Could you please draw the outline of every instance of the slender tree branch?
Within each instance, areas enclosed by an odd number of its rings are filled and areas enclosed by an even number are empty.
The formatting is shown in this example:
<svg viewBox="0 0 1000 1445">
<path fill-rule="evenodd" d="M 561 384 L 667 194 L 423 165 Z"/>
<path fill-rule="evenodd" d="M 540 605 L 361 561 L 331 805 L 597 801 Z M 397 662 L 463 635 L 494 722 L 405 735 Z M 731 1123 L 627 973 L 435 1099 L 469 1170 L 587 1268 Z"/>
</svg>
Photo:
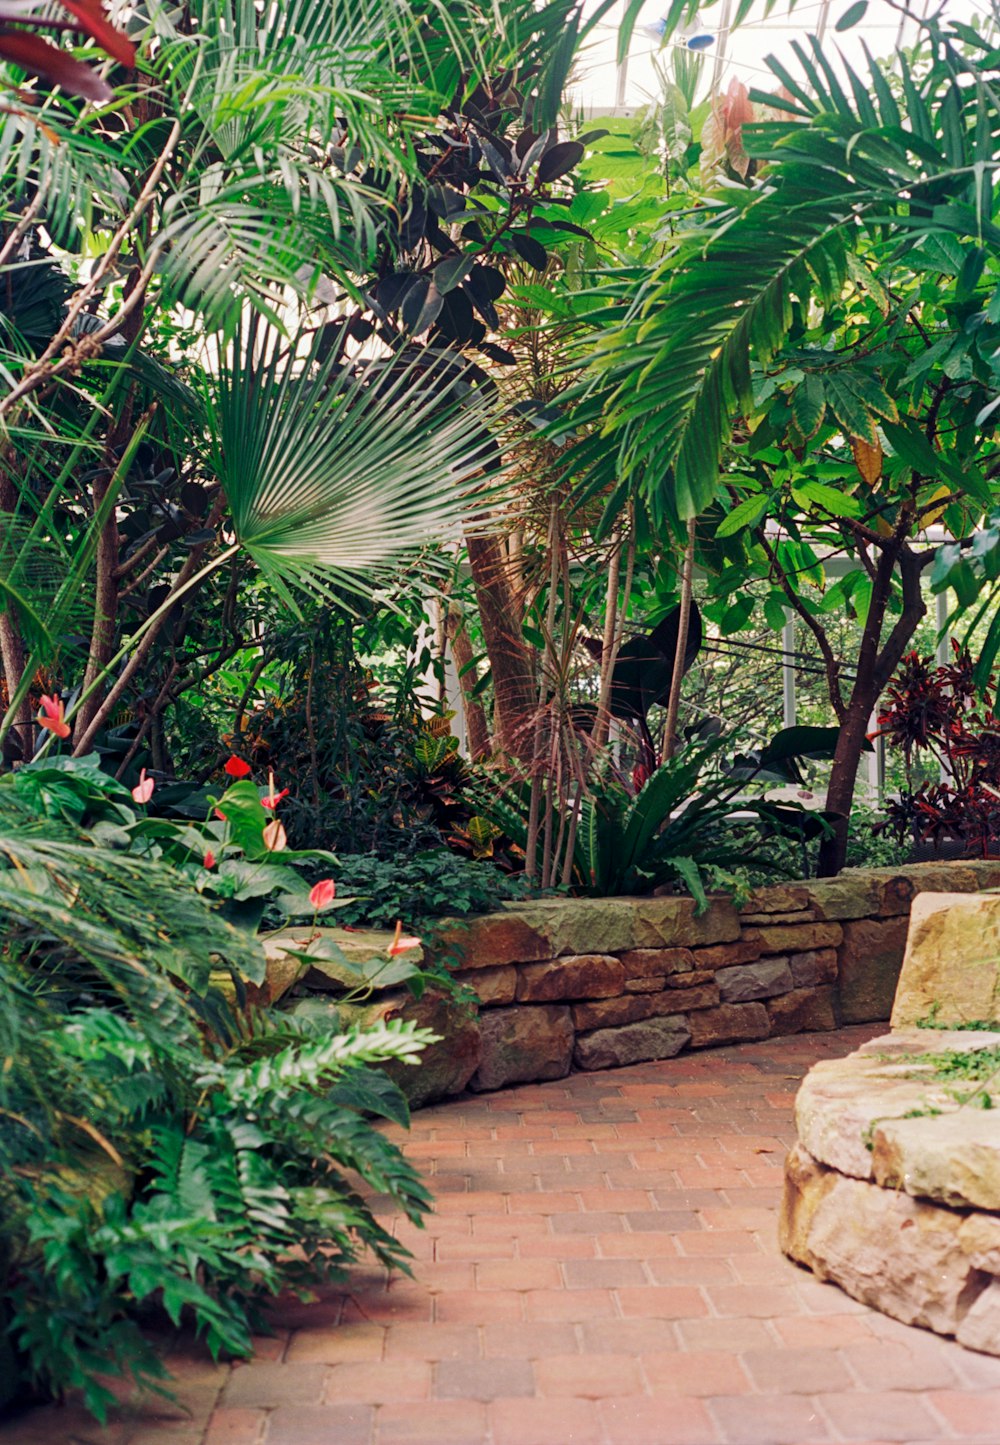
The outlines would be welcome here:
<svg viewBox="0 0 1000 1445">
<path fill-rule="evenodd" d="M 787 580 L 782 570 L 777 564 L 776 555 L 768 542 L 763 528 L 758 528 L 757 536 L 771 564 L 772 572 L 792 608 L 812 633 L 825 663 L 829 698 L 838 720 L 842 722 L 846 713 L 846 706 L 840 687 L 840 664 L 834 653 L 825 630 L 803 605 L 799 595 Z"/>
</svg>

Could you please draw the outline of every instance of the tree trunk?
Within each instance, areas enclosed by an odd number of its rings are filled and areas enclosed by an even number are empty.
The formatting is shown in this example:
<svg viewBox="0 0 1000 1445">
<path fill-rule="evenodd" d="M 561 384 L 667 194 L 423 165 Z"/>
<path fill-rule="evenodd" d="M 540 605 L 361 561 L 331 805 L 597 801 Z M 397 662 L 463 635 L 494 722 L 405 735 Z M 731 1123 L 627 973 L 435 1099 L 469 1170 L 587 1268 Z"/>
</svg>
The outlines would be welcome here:
<svg viewBox="0 0 1000 1445">
<path fill-rule="evenodd" d="M 845 867 L 848 825 L 869 718 L 896 669 L 926 610 L 921 593 L 921 574 L 933 557 L 933 552 L 915 554 L 903 541 L 885 547 L 875 569 L 871 603 L 860 649 L 856 681 L 843 717 L 826 799 L 827 810 L 840 815 L 832 835 L 822 840 L 819 851 L 817 872 L 820 877 L 832 876 Z M 883 646 L 879 647 L 894 571 L 898 564 L 903 592 L 901 613 Z"/>
<path fill-rule="evenodd" d="M 466 730 L 471 758 L 475 762 L 489 753 L 489 733 L 484 708 L 475 691 L 479 679 L 474 665 L 472 647 L 465 627 L 461 609 L 453 601 L 448 607 L 445 622 L 446 630 L 459 679 Z"/>
<path fill-rule="evenodd" d="M 106 666 L 114 652 L 118 627 L 120 540 L 115 509 L 113 505 L 98 539 L 95 560 L 95 604 L 88 659 L 82 686 L 85 694 Z M 118 456 L 131 437 L 134 387 L 130 385 L 108 434 L 105 445 L 105 472 L 98 475 L 93 485 L 92 505 L 95 516 L 100 512 L 114 479 Z M 74 744 L 88 734 L 101 704 L 101 689 L 96 689 L 83 703 L 74 722 Z M 129 349 L 137 339 L 144 325 L 141 299 L 140 304 L 130 313 L 120 331 L 121 338 Z M 145 291 L 138 268 L 134 268 L 124 289 L 123 300 L 129 299 L 139 286 Z"/>
<path fill-rule="evenodd" d="M 531 653 L 521 633 L 521 606 L 512 584 L 499 538 L 473 534 L 467 538 L 467 546 L 471 570 L 476 589 L 484 641 L 491 665 L 497 722 L 497 742 L 500 749 L 525 762 L 532 754 L 532 722 L 536 705 L 534 672 Z"/>
<path fill-rule="evenodd" d="M 819 877 L 830 877 L 840 872 L 846 860 L 848 825 L 870 714 L 877 700 L 877 694 L 871 685 L 862 688 L 856 684 L 842 722 L 826 797 L 826 811 L 839 815 L 833 824 L 833 832 L 821 840 L 818 857 L 817 873 Z"/>
</svg>

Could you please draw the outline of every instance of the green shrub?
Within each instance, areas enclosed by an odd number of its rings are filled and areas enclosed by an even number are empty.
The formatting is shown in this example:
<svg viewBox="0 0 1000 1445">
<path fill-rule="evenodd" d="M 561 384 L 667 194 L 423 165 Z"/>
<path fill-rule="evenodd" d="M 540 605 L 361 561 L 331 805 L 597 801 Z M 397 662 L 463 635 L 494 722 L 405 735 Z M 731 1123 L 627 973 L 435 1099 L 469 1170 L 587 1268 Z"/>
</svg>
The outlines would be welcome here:
<svg viewBox="0 0 1000 1445">
<path fill-rule="evenodd" d="M 506 875 L 490 862 L 473 860 L 443 849 L 433 849 L 388 863 L 373 854 L 338 854 L 336 868 L 338 894 L 354 896 L 351 904 L 337 911 L 336 922 L 350 926 L 391 927 L 401 918 L 417 928 L 430 919 L 491 911 L 504 902 L 525 896 L 527 889 L 523 880 Z"/>
<path fill-rule="evenodd" d="M 261 1309 L 267 1297 L 342 1277 L 366 1246 L 384 1264 L 405 1266 L 405 1251 L 382 1229 L 351 1179 L 388 1196 L 415 1222 L 430 1203 L 416 1172 L 371 1122 L 372 1114 L 406 1124 L 408 1107 L 399 1089 L 371 1065 L 390 1059 L 414 1062 L 431 1035 L 399 1021 L 324 1037 L 316 1024 L 252 1007 L 246 995 L 264 976 L 264 958 L 254 936 L 232 924 L 168 862 L 106 847 L 65 819 L 41 815 L 11 786 L 0 787 L 0 1199 L 0 1294 L 5 1306 L 5 1342 L 12 1348 L 23 1388 L 58 1395 L 75 1388 L 100 1419 L 113 1397 L 100 1377 L 122 1375 L 161 1389 L 165 1371 L 138 1331 L 137 1314 L 153 1305 L 194 1324 L 214 1353 L 246 1354 L 252 1332 L 267 1326 Z M 233 1005 L 212 985 L 213 969 L 228 968 L 240 1003 Z"/>
</svg>

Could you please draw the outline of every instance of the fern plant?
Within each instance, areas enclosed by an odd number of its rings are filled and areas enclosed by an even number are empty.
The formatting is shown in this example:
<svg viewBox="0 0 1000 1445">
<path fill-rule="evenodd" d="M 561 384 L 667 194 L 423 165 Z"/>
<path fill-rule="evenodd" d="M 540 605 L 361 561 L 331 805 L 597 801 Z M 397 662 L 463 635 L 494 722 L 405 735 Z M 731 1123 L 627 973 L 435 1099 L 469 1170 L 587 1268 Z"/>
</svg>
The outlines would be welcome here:
<svg viewBox="0 0 1000 1445">
<path fill-rule="evenodd" d="M 152 1307 L 193 1324 L 214 1353 L 246 1354 L 253 1332 L 267 1328 L 263 1302 L 281 1292 L 339 1280 L 366 1247 L 386 1266 L 406 1267 L 405 1250 L 380 1226 L 360 1188 L 387 1195 L 415 1222 L 430 1202 L 418 1175 L 371 1121 L 375 1116 L 406 1125 L 408 1108 L 401 1090 L 371 1066 L 389 1059 L 413 1064 L 432 1035 L 399 1020 L 330 1037 L 313 1021 L 246 1008 L 236 1012 L 212 986 L 212 971 L 224 963 L 244 977 L 261 978 L 264 963 L 254 937 L 232 926 L 184 878 L 159 861 L 112 850 L 63 818 L 38 814 L 10 787 L 1 787 L 0 812 L 0 1125 L 0 1364 L 17 1370 L 18 1383 L 0 1381 L 0 1398 L 27 1390 L 56 1395 L 79 1389 L 89 1409 L 102 1420 L 114 1397 L 105 1382 L 112 1375 L 164 1390 L 165 1370 L 140 1333 L 138 1318 Z"/>
</svg>

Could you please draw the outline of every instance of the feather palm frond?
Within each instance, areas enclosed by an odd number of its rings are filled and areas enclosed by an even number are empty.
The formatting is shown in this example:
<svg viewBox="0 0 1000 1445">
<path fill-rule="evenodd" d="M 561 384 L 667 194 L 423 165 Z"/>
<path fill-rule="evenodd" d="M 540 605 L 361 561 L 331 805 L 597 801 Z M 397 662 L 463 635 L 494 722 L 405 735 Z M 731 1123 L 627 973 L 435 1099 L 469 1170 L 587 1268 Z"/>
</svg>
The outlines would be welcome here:
<svg viewBox="0 0 1000 1445">
<path fill-rule="evenodd" d="M 842 294 L 850 255 L 864 241 L 887 234 L 904 247 L 928 232 L 944 232 L 996 246 L 1000 232 L 993 222 L 994 188 L 982 182 L 996 173 L 1000 109 L 981 65 L 960 55 L 943 36 L 945 62 L 918 79 L 900 55 L 904 99 L 901 106 L 873 61 L 870 90 L 848 67 L 849 97 L 814 40 L 810 53 L 795 47 L 808 80 L 794 92 L 810 103 L 793 118 L 745 128 L 746 149 L 767 169 L 753 190 L 725 189 L 657 266 L 632 286 L 629 316 L 599 346 L 575 422 L 591 420 L 603 431 L 603 443 L 590 436 L 577 452 L 577 462 L 597 486 L 622 477 L 648 500 L 656 523 L 675 523 L 698 514 L 713 500 L 734 417 L 752 408 L 751 362 L 768 363 L 788 335 L 796 304 L 830 304 Z M 782 67 L 774 65 L 779 82 L 797 84 Z M 965 72 L 961 90 L 953 84 L 958 72 Z"/>
</svg>

